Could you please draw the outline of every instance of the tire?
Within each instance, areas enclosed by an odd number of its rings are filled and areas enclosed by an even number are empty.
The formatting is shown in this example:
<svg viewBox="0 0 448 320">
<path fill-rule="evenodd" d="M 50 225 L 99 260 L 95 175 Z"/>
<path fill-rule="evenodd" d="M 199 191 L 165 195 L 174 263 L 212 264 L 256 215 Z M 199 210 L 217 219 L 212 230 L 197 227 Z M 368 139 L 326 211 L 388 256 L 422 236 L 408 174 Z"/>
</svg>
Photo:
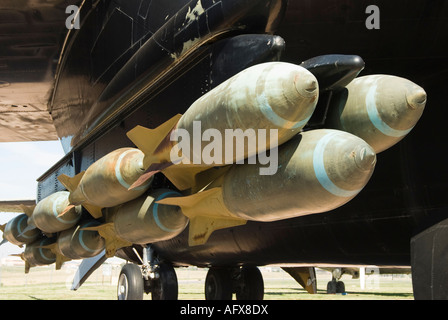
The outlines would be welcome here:
<svg viewBox="0 0 448 320">
<path fill-rule="evenodd" d="M 236 295 L 237 300 L 263 300 L 264 292 L 264 284 L 262 275 L 260 271 L 257 267 L 243 267 L 241 270 L 241 281 L 239 285 L 237 290 Z"/>
<path fill-rule="evenodd" d="M 205 296 L 206 300 L 232 300 L 232 281 L 231 276 L 230 269 L 222 268 L 215 268 L 211 267 L 208 271 L 205 282 Z"/>
<path fill-rule="evenodd" d="M 335 294 L 336 292 L 336 281 L 334 280 L 327 282 L 327 294 Z"/>
<path fill-rule="evenodd" d="M 125 264 L 120 273 L 118 284 L 117 292 L 117 296 L 118 300 L 143 300 L 143 279 L 140 267 L 134 264 Z"/>
<path fill-rule="evenodd" d="M 341 293 L 341 294 L 346 292 L 345 290 L 345 286 L 344 282 L 340 281 L 339 280 L 336 284 L 336 293 Z"/>
<path fill-rule="evenodd" d="M 152 300 L 178 300 L 178 283 L 176 274 L 173 266 L 162 262 L 159 266 L 159 278 L 152 281 L 151 292 Z"/>
</svg>

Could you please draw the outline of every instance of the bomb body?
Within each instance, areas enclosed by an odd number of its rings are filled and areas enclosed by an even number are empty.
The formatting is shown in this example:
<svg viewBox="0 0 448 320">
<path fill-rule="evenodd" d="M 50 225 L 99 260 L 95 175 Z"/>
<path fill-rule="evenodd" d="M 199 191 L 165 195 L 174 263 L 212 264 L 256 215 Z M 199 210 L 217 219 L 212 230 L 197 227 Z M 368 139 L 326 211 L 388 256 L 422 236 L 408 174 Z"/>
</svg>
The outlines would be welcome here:
<svg viewBox="0 0 448 320">
<path fill-rule="evenodd" d="M 222 186 L 224 203 L 231 213 L 247 220 L 264 221 L 276 221 L 308 214 L 324 212 L 337 208 L 355 197 L 367 183 L 372 175 L 376 159 L 376 155 L 370 146 L 363 140 L 353 135 L 341 131 L 321 129 L 301 133 L 279 149 L 278 172 L 271 176 L 258 175 L 255 166 L 234 166 L 225 176 Z"/>
<path fill-rule="evenodd" d="M 169 198 L 156 201 L 161 204 L 178 205 L 190 220 L 189 233 L 189 245 L 204 244 L 214 230 L 245 224 L 247 220 L 268 222 L 281 220 L 305 215 L 329 211 L 343 205 L 357 195 L 368 182 L 373 172 L 376 161 L 376 156 L 373 150 L 365 141 L 347 132 L 327 129 L 319 129 L 302 133 L 293 138 L 279 148 L 278 171 L 273 175 L 259 175 L 259 165 L 233 165 L 229 171 L 209 185 L 206 190 L 185 197 Z"/>
<path fill-rule="evenodd" d="M 166 240 L 173 238 L 185 229 L 188 223 L 188 218 L 183 215 L 179 207 L 175 206 L 159 204 L 155 202 L 168 197 L 174 197 L 181 196 L 181 194 L 172 190 L 166 189 L 157 189 L 146 195 L 122 205 L 114 209 L 113 218 L 115 233 L 122 239 L 138 244 L 143 244 Z"/>
<path fill-rule="evenodd" d="M 354 79 L 348 86 L 346 90 L 338 94 L 338 99 L 331 105 L 328 118 L 328 127 L 349 132 L 363 139 L 373 147 L 376 153 L 382 152 L 402 140 L 414 127 L 422 115 L 426 102 L 426 93 L 421 87 L 406 79 L 388 75 L 370 75 Z"/>
<path fill-rule="evenodd" d="M 39 239 L 32 243 L 27 245 L 23 254 L 24 260 L 28 263 L 30 267 L 46 265 L 49 265 L 56 262 L 56 256 L 51 249 L 46 247 L 51 245 L 55 243 L 56 239 L 55 237 L 51 238 L 44 237 L 44 238 Z"/>
<path fill-rule="evenodd" d="M 70 192 L 69 201 L 71 205 L 82 205 L 97 219 L 101 214 L 100 208 L 109 207 L 113 207 L 129 201 L 138 197 L 148 189 L 152 180 L 147 181 L 145 184 L 132 190 L 128 190 L 131 184 L 141 176 L 144 171 L 142 161 L 144 156 L 142 152 L 135 148 L 120 148 L 106 155 L 94 163 L 84 172 L 79 174 L 72 178 L 62 175 L 57 178 L 66 186 Z"/>
<path fill-rule="evenodd" d="M 41 231 L 37 229 L 33 228 L 25 232 L 24 233 L 25 229 L 29 226 L 27 222 L 29 217 L 25 214 L 21 214 L 16 217 L 12 219 L 4 226 L 3 237 L 6 240 L 15 245 L 21 246 L 25 244 L 29 244 L 33 242 L 38 239 L 41 235 Z"/>
<path fill-rule="evenodd" d="M 38 203 L 34 209 L 32 214 L 28 222 L 30 225 L 34 225 L 45 233 L 56 233 L 70 228 L 77 224 L 77 223 L 81 217 L 82 209 L 79 205 L 72 208 L 62 216 L 59 216 L 66 208 L 69 204 L 69 199 L 70 193 L 66 191 L 59 191 L 45 198 Z"/>
<path fill-rule="evenodd" d="M 60 233 L 57 242 L 60 253 L 66 257 L 72 259 L 81 259 L 93 257 L 100 253 L 104 248 L 104 239 L 102 239 L 97 231 L 89 230 L 82 230 L 85 228 L 99 225 L 100 223 L 95 220 L 88 220 L 90 221 L 85 221 L 74 227 Z"/>
<path fill-rule="evenodd" d="M 299 132 L 309 120 L 317 103 L 319 90 L 316 78 L 304 68 L 293 64 L 281 62 L 269 62 L 250 67 L 235 75 L 195 101 L 183 115 L 177 115 L 154 130 L 138 126 L 127 133 L 128 137 L 145 153 L 143 163 L 145 169 L 162 170 L 167 167 L 159 164 L 175 163 L 190 164 L 206 166 L 225 165 L 238 162 L 283 143 Z M 275 139 L 271 138 L 257 143 L 245 143 L 244 139 L 256 141 L 260 129 L 270 133 L 263 135 L 271 137 L 271 132 L 275 132 Z M 213 163 L 203 158 L 204 149 L 214 149 Z M 214 145 L 210 147 L 210 140 Z M 237 140 L 235 145 L 233 139 Z"/>
<path fill-rule="evenodd" d="M 232 134 L 237 130 L 246 134 L 247 139 L 257 139 L 257 130 L 278 130 L 277 142 L 267 139 L 263 145 L 246 143 L 242 146 L 226 146 L 223 142 L 218 151 L 221 156 L 216 165 L 234 163 L 255 155 L 285 142 L 299 132 L 306 124 L 314 111 L 318 98 L 318 84 L 316 78 L 304 68 L 293 64 L 281 62 L 270 62 L 253 66 L 242 71 L 204 95 L 194 102 L 179 120 L 176 129 L 181 132 L 187 132 L 190 137 L 207 133 L 213 137 L 217 135 L 233 140 L 232 136 L 226 137 L 230 130 Z M 209 144 L 206 140 L 210 141 L 210 136 L 198 145 L 191 142 L 190 147 L 191 152 L 187 157 L 189 162 L 202 164 L 201 153 Z M 201 126 L 201 132 L 195 132 L 195 122 L 199 122 Z"/>
</svg>

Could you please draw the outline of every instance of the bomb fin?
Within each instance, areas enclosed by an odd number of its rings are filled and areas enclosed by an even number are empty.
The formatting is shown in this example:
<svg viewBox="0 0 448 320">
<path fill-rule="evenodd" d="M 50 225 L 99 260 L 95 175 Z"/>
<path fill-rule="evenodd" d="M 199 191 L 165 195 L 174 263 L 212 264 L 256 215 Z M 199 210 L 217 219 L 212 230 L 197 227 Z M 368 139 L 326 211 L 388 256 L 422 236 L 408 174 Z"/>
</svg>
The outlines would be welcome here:
<svg viewBox="0 0 448 320">
<path fill-rule="evenodd" d="M 212 233 L 217 230 L 246 224 L 247 220 L 238 217 L 232 214 L 225 206 L 223 200 L 221 187 L 217 187 L 188 196 L 167 198 L 155 202 L 160 204 L 175 205 L 180 207 L 184 215 L 190 219 L 189 228 L 189 245 L 193 246 L 205 244 Z"/>
</svg>

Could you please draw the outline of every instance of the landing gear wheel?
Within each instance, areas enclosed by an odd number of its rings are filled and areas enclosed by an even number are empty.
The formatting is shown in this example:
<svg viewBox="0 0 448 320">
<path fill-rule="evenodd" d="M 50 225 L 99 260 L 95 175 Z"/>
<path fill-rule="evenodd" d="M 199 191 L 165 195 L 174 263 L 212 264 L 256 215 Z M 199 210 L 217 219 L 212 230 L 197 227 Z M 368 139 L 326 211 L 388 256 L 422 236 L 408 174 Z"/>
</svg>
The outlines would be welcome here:
<svg viewBox="0 0 448 320">
<path fill-rule="evenodd" d="M 151 281 L 151 290 L 152 300 L 177 300 L 178 296 L 178 283 L 176 274 L 173 266 L 165 263 L 160 263 L 158 271 L 159 277 Z"/>
<path fill-rule="evenodd" d="M 240 272 L 241 278 L 239 282 L 238 288 L 236 291 L 236 296 L 237 300 L 263 300 L 264 292 L 264 284 L 261 272 L 257 267 L 243 267 Z"/>
<path fill-rule="evenodd" d="M 345 285 L 343 281 L 338 281 L 336 285 L 336 293 L 345 293 Z"/>
<path fill-rule="evenodd" d="M 226 268 L 216 268 L 212 267 L 208 271 L 205 282 L 205 296 L 206 300 L 232 300 L 232 285 L 231 270 Z"/>
<path fill-rule="evenodd" d="M 327 282 L 327 294 L 335 294 L 336 292 L 336 281 L 334 280 Z"/>
<path fill-rule="evenodd" d="M 134 264 L 125 264 L 120 273 L 118 284 L 117 292 L 117 296 L 118 300 L 143 300 L 143 279 L 140 267 Z"/>
<path fill-rule="evenodd" d="M 327 285 L 327 294 L 345 293 L 345 286 L 344 282 L 335 280 L 331 280 L 333 281 L 329 281 Z"/>
</svg>

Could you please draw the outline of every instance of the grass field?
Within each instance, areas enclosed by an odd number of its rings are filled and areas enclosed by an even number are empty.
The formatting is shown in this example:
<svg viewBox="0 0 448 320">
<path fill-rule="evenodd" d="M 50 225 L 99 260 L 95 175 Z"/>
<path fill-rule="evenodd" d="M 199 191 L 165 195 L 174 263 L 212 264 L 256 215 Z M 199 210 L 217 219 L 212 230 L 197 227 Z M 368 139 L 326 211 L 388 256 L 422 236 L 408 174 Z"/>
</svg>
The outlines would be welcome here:
<svg viewBox="0 0 448 320">
<path fill-rule="evenodd" d="M 105 264 L 95 271 L 82 287 L 76 291 L 70 291 L 72 279 L 76 271 L 76 265 L 65 264 L 60 271 L 54 270 L 54 266 L 32 268 L 29 274 L 24 274 L 22 266 L 0 266 L 0 300 L 116 300 L 116 288 L 121 266 L 117 265 Z M 331 277 L 330 273 L 319 269 L 317 271 L 318 294 L 310 295 L 295 282 L 289 275 L 279 268 L 261 268 L 265 285 L 265 300 L 413 300 L 411 275 L 376 275 L 367 277 L 365 288 L 361 289 L 359 280 L 347 275 L 342 276 L 342 281 L 344 281 L 347 295 L 326 295 L 326 286 Z M 207 269 L 187 268 L 177 268 L 176 272 L 179 283 L 179 300 L 204 300 L 204 285 Z M 151 299 L 151 295 L 145 295 L 144 299 Z"/>
</svg>

